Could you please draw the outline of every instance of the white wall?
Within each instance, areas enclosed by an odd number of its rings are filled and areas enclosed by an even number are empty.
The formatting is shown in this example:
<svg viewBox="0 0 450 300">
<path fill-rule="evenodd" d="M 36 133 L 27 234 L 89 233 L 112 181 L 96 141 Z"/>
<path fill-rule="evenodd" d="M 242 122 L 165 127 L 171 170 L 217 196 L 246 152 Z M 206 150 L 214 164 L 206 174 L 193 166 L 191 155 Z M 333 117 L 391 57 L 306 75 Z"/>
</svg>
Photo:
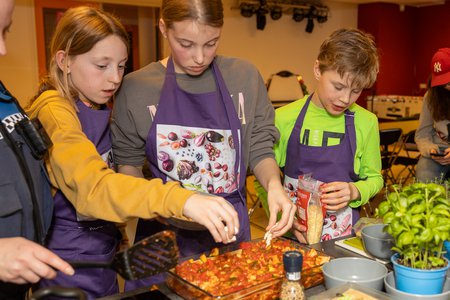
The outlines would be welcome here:
<svg viewBox="0 0 450 300">
<path fill-rule="evenodd" d="M 314 88 L 314 78 L 312 74 L 312 66 L 321 43 L 331 32 L 340 27 L 357 27 L 357 5 L 323 1 L 330 9 L 329 21 L 322 24 L 315 23 L 314 31 L 310 34 L 305 32 L 306 19 L 299 23 L 294 22 L 290 15 L 283 15 L 280 20 L 272 21 L 268 15 L 266 28 L 262 31 L 256 29 L 256 17 L 246 18 L 242 17 L 238 9 L 231 8 L 237 2 L 233 0 L 224 0 L 225 22 L 219 49 L 220 54 L 245 58 L 254 63 L 260 71 L 263 78 L 267 80 L 270 75 L 281 70 L 288 70 L 302 75 L 310 91 Z M 17 0 L 12 29 L 7 38 L 8 52 L 7 57 L 0 57 L 0 78 L 15 96 L 24 104 L 34 95 L 38 82 L 38 70 L 35 25 L 34 6 L 33 0 Z"/>
<path fill-rule="evenodd" d="M 312 33 L 305 32 L 306 18 L 298 23 L 292 20 L 292 15 L 283 15 L 281 19 L 274 21 L 268 15 L 266 26 L 263 31 L 256 29 L 256 17 L 247 18 L 241 17 L 239 9 L 230 9 L 236 1 L 230 0 L 224 0 L 225 22 L 219 49 L 220 54 L 245 58 L 254 63 L 260 71 L 263 78 L 267 80 L 270 75 L 282 70 L 288 70 L 294 73 L 301 74 L 310 91 L 314 88 L 315 80 L 312 72 L 313 64 L 317 56 L 319 47 L 324 39 L 335 29 L 343 27 L 357 27 L 357 5 L 332 2 L 324 2 L 330 9 L 330 15 L 327 22 L 320 24 L 316 22 Z"/>
</svg>

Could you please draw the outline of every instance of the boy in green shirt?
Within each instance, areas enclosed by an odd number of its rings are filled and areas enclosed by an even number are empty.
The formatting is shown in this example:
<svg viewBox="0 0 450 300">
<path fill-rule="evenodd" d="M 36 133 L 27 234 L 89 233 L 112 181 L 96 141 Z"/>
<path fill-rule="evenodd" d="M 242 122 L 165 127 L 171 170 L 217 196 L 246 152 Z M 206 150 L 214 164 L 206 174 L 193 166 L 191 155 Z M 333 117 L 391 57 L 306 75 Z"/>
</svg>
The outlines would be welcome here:
<svg viewBox="0 0 450 300">
<path fill-rule="evenodd" d="M 275 123 L 281 134 L 280 140 L 275 146 L 276 159 L 284 174 L 284 186 L 291 199 L 297 201 L 298 175 L 310 174 L 313 178 L 324 182 L 320 188 L 322 203 L 327 210 L 323 225 L 321 241 L 351 234 L 352 225 L 359 219 L 359 207 L 380 191 L 383 186 L 379 145 L 378 117 L 355 103 L 364 88 L 372 86 L 375 81 L 379 68 L 377 48 L 370 35 L 356 29 L 341 29 L 334 32 L 323 43 L 313 69 L 318 84 L 312 94 L 276 110 Z M 293 232 L 300 242 L 307 242 L 304 235 L 305 227 L 294 221 Z"/>
</svg>

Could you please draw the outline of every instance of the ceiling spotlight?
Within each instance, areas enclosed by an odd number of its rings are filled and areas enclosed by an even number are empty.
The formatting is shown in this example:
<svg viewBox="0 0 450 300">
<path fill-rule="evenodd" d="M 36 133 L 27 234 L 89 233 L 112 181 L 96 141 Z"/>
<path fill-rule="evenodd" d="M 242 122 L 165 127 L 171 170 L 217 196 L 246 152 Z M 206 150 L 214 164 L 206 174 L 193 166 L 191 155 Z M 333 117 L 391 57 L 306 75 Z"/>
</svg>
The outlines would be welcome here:
<svg viewBox="0 0 450 300">
<path fill-rule="evenodd" d="M 244 17 L 252 17 L 253 13 L 254 13 L 254 9 L 252 5 L 244 3 L 242 3 L 240 7 L 241 9 L 241 15 Z"/>
<path fill-rule="evenodd" d="M 282 14 L 282 8 L 279 6 L 273 6 L 270 11 L 270 15 L 272 20 L 279 20 L 281 18 Z"/>
<path fill-rule="evenodd" d="M 293 11 L 293 15 L 292 17 L 295 22 L 300 22 L 304 19 L 306 14 L 305 15 L 305 10 L 303 9 L 298 8 L 294 8 Z"/>
<path fill-rule="evenodd" d="M 316 12 L 316 16 L 318 23 L 325 23 L 328 19 L 328 8 L 325 8 L 321 9 Z"/>
<path fill-rule="evenodd" d="M 266 15 L 268 12 L 268 10 L 264 7 L 260 6 L 256 12 L 256 16 L 257 28 L 259 30 L 264 30 L 266 23 Z"/>
<path fill-rule="evenodd" d="M 308 33 L 312 33 L 312 32 L 314 28 L 314 24 L 313 17 L 312 15 L 308 15 L 307 25 L 306 26 L 305 31 Z"/>
</svg>

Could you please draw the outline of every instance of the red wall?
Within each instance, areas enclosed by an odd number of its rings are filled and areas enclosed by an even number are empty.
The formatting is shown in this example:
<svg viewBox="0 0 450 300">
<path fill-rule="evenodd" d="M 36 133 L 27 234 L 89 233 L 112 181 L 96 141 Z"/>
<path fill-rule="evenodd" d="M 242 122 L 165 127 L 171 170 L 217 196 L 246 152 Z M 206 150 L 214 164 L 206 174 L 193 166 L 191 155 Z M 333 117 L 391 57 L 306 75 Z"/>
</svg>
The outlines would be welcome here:
<svg viewBox="0 0 450 300">
<path fill-rule="evenodd" d="M 402 12 L 399 5 L 387 3 L 379 3 L 361 4 L 358 8 L 358 27 L 373 35 L 380 50 L 380 72 L 377 82 L 374 87 L 377 94 L 423 95 L 424 91 L 419 88 L 419 83 L 425 83 L 430 73 L 430 61 L 432 56 L 437 49 L 443 47 L 450 47 L 450 0 L 443 5 L 437 5 L 418 8 L 406 6 Z"/>
<path fill-rule="evenodd" d="M 418 9 L 417 21 L 415 28 L 415 34 L 417 35 L 416 52 L 416 60 L 417 75 L 416 77 L 417 83 L 427 82 L 431 69 L 430 63 L 433 55 L 437 49 L 445 47 L 450 48 L 450 1 L 446 1 L 445 5 L 440 5 L 425 7 Z"/>
</svg>

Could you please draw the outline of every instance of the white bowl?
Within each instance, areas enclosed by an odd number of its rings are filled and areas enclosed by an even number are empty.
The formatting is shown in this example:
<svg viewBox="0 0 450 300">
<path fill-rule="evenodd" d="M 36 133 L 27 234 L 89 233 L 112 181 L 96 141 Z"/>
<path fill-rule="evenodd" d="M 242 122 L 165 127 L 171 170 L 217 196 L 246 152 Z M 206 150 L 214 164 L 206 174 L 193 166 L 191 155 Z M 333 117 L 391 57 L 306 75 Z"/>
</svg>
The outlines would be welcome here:
<svg viewBox="0 0 450 300">
<path fill-rule="evenodd" d="M 424 295 L 412 294 L 401 291 L 396 289 L 395 282 L 395 277 L 394 272 L 389 272 L 384 279 L 385 288 L 387 293 L 394 296 L 395 299 L 402 300 L 421 299 L 419 300 L 446 300 L 450 299 L 450 278 L 447 276 L 444 286 L 443 293 L 439 294 L 429 295 Z"/>
<path fill-rule="evenodd" d="M 322 270 L 324 275 L 325 285 L 327 289 L 342 285 L 348 282 L 356 283 L 377 290 L 382 290 L 383 286 L 383 281 L 388 271 L 385 265 L 376 261 L 370 259 L 354 257 L 347 257 L 343 258 L 339 258 L 333 259 L 323 265 Z"/>
</svg>

